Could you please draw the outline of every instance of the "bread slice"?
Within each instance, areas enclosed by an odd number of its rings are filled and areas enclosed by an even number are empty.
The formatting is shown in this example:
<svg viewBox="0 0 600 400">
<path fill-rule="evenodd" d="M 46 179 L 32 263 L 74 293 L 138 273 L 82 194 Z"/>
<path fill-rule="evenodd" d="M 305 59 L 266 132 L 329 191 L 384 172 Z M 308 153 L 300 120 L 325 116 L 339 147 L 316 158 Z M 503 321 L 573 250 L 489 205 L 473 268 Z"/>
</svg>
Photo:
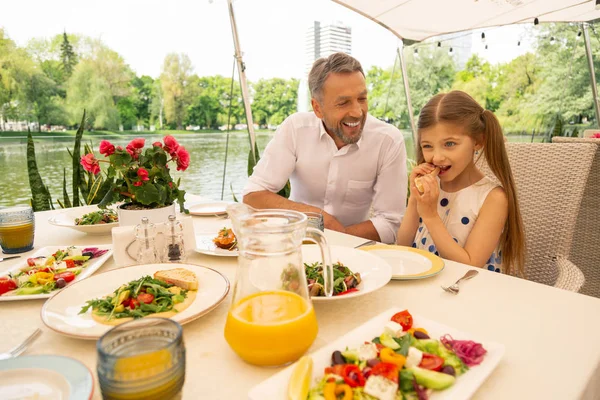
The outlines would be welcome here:
<svg viewBox="0 0 600 400">
<path fill-rule="evenodd" d="M 414 181 L 416 187 L 419 192 L 423 193 L 424 191 L 423 182 L 422 184 L 421 177 L 417 177 Z M 439 168 L 435 168 L 434 171 L 431 172 L 430 175 L 436 176 L 439 174 L 440 170 Z"/>
<path fill-rule="evenodd" d="M 186 290 L 198 290 L 199 285 L 198 280 L 196 276 L 193 272 L 183 268 L 177 268 L 175 269 L 158 271 L 154 273 L 154 278 L 168 283 L 173 284 Z"/>
</svg>

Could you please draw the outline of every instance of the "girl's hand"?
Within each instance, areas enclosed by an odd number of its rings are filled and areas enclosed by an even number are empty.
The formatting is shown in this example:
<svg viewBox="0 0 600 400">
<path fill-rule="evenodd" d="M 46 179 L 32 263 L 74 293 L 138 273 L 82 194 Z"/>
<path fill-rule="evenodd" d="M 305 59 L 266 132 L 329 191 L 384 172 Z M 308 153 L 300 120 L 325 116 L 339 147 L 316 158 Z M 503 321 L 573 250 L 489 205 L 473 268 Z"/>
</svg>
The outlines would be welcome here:
<svg viewBox="0 0 600 400">
<path fill-rule="evenodd" d="M 422 163 L 422 164 L 415 166 L 412 170 L 409 179 L 409 180 L 411 187 L 414 183 L 415 178 L 429 174 L 435 170 L 435 168 L 432 164 L 426 163 Z"/>
<path fill-rule="evenodd" d="M 431 175 L 426 175 L 421 178 L 424 190 L 422 194 L 418 192 L 413 182 L 411 185 L 411 190 L 414 189 L 415 191 L 413 196 L 416 198 L 417 206 L 417 211 L 421 218 L 426 219 L 438 216 L 437 206 L 439 197 L 439 189 L 438 182 L 435 176 Z"/>
</svg>

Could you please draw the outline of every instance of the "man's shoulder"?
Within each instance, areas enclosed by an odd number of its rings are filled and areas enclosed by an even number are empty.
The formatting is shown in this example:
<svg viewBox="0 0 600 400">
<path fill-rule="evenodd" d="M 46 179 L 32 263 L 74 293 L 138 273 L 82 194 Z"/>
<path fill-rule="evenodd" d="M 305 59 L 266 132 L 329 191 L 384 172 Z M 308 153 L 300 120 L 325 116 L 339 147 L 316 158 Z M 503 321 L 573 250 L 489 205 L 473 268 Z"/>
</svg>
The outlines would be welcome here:
<svg viewBox="0 0 600 400">
<path fill-rule="evenodd" d="M 371 135 L 377 136 L 388 137 L 397 143 L 404 142 L 404 136 L 400 130 L 394 126 L 390 124 L 380 120 L 368 113 L 367 120 L 365 126 L 365 130 Z"/>
<path fill-rule="evenodd" d="M 321 121 L 313 112 L 297 112 L 287 117 L 283 124 L 288 125 L 289 123 L 292 127 L 296 129 L 307 128 L 318 128 Z"/>
</svg>

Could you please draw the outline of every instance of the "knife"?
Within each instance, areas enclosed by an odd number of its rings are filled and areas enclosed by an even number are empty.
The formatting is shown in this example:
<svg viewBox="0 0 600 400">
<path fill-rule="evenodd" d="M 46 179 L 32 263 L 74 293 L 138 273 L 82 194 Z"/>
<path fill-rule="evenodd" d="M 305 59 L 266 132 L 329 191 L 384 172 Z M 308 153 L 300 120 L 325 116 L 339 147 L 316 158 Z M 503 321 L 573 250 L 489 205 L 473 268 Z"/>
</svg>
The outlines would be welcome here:
<svg viewBox="0 0 600 400">
<path fill-rule="evenodd" d="M 22 257 L 18 255 L 16 256 L 12 256 L 8 257 L 0 258 L 0 262 L 1 262 L 17 258 Z"/>
</svg>

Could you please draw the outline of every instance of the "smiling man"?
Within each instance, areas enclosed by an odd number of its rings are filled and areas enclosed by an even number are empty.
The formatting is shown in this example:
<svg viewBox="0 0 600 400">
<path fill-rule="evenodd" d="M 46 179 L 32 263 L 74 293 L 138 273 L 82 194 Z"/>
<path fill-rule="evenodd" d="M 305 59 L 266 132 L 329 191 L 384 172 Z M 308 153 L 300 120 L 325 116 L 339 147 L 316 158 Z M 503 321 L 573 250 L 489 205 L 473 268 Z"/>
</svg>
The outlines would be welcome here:
<svg viewBox="0 0 600 400">
<path fill-rule="evenodd" d="M 309 85 L 313 112 L 293 114 L 282 123 L 255 168 L 244 190 L 244 202 L 256 208 L 278 208 L 309 212 L 319 212 L 323 214 L 326 228 L 387 243 L 394 243 L 396 234 L 406 207 L 407 182 L 406 151 L 402 134 L 398 129 L 373 117 L 368 114 L 368 92 L 363 69 L 357 60 L 345 53 L 335 53 L 328 57 L 315 60 L 309 75 Z M 289 200 L 276 194 L 290 179 L 291 192 Z"/>
</svg>

